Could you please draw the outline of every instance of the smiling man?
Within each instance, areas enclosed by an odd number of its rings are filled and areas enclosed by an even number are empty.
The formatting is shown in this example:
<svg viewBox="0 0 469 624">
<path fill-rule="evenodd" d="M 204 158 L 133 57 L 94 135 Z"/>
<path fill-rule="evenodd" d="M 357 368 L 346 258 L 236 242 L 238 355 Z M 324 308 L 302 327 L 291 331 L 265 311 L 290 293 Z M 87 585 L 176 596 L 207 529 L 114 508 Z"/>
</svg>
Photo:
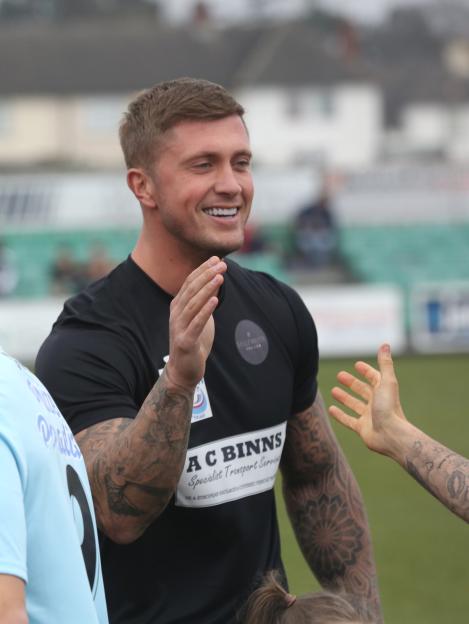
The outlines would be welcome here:
<svg viewBox="0 0 469 624">
<path fill-rule="evenodd" d="M 221 85 L 187 78 L 161 83 L 137 96 L 130 104 L 119 133 L 128 171 L 127 182 L 142 208 L 143 226 L 132 255 L 111 273 L 68 302 L 37 357 L 37 371 L 66 415 L 87 463 L 100 531 L 103 567 L 111 624 L 228 624 L 235 621 L 240 606 L 268 570 L 282 567 L 273 486 L 278 467 L 282 468 L 285 499 L 298 541 L 313 572 L 324 587 L 365 597 L 377 622 L 381 617 L 367 521 L 358 488 L 332 432 L 317 388 L 318 352 L 314 322 L 296 292 L 268 275 L 243 269 L 225 256 L 241 246 L 253 196 L 250 144 L 241 106 Z"/>
</svg>

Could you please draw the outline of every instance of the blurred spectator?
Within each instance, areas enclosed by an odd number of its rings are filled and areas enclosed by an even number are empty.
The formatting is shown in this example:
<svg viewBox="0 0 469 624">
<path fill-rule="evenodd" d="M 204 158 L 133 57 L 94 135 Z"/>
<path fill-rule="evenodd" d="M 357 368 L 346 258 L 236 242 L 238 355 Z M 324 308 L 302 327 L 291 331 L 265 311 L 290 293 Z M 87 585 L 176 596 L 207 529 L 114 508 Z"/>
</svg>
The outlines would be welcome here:
<svg viewBox="0 0 469 624">
<path fill-rule="evenodd" d="M 9 296 L 14 290 L 18 281 L 18 277 L 16 269 L 10 257 L 9 252 L 4 242 L 0 241 L 0 297 Z"/>
<path fill-rule="evenodd" d="M 244 234 L 244 240 L 243 244 L 238 253 L 258 253 L 264 251 L 265 247 L 265 243 L 264 238 L 261 231 L 259 227 L 254 224 L 247 223 L 245 227 Z"/>
<path fill-rule="evenodd" d="M 336 259 L 338 239 L 337 228 L 331 209 L 330 185 L 326 179 L 322 185 L 319 196 L 300 210 L 295 217 L 293 237 L 294 251 L 294 263 L 304 267 L 317 268 L 323 268 L 335 263 Z"/>
<path fill-rule="evenodd" d="M 51 289 L 54 294 L 69 294 L 78 292 L 87 282 L 85 272 L 82 266 L 74 257 L 73 252 L 70 246 L 66 244 L 62 244 L 58 249 L 57 254 L 53 262 L 50 270 L 51 284 Z"/>
<path fill-rule="evenodd" d="M 86 282 L 93 282 L 105 276 L 116 264 L 109 258 L 107 250 L 100 242 L 96 242 L 91 249 L 89 259 L 85 266 L 84 272 L 86 277 Z"/>
<path fill-rule="evenodd" d="M 108 256 L 107 249 L 99 242 L 95 242 L 90 249 L 89 254 L 89 258 L 84 262 L 80 262 L 75 259 L 72 247 L 66 244 L 62 244 L 59 248 L 55 259 L 52 265 L 50 272 L 52 283 L 52 292 L 55 294 L 71 294 L 76 293 L 90 283 L 95 281 L 105 276 L 116 264 Z"/>
</svg>

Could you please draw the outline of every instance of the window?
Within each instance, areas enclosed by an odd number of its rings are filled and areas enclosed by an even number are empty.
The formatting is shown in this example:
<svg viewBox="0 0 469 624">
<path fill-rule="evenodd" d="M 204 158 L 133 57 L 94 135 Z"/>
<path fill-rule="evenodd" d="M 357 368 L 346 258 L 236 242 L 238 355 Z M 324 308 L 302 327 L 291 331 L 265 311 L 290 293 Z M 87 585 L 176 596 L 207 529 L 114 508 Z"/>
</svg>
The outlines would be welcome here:
<svg viewBox="0 0 469 624">
<path fill-rule="evenodd" d="M 86 129 L 95 133 L 110 134 L 115 134 L 117 130 L 119 123 L 126 108 L 123 98 L 113 96 L 105 97 L 98 97 L 88 98 L 83 101 L 83 110 L 84 124 Z"/>
<path fill-rule="evenodd" d="M 13 122 L 13 106 L 9 101 L 0 99 L 0 138 L 4 137 L 12 132 Z"/>
<path fill-rule="evenodd" d="M 332 90 L 327 88 L 309 89 L 293 90 L 287 95 L 286 110 L 289 117 L 298 119 L 327 118 L 332 116 L 335 112 L 334 103 L 334 98 Z"/>
</svg>

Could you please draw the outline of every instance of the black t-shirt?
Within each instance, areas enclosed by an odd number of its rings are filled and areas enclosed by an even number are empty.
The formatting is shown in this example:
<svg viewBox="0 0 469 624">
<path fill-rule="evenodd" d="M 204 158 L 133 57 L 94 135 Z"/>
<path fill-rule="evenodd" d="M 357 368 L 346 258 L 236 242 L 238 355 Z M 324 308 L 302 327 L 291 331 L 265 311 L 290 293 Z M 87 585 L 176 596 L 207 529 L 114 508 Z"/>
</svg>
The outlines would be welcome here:
<svg viewBox="0 0 469 624">
<path fill-rule="evenodd" d="M 272 486 L 279 463 L 288 417 L 307 408 L 315 400 L 318 359 L 316 331 L 311 316 L 295 291 L 268 275 L 244 269 L 228 260 L 222 303 L 215 312 L 215 338 L 204 376 L 195 393 L 189 446 L 182 476 L 175 496 L 160 517 L 131 545 L 119 545 L 100 534 L 103 572 L 111 624 L 230 624 L 244 599 L 267 570 L 281 567 L 279 537 Z M 106 277 L 69 300 L 37 356 L 36 372 L 55 398 L 74 433 L 108 418 L 134 418 L 163 368 L 168 351 L 168 323 L 171 298 L 129 258 Z"/>
</svg>

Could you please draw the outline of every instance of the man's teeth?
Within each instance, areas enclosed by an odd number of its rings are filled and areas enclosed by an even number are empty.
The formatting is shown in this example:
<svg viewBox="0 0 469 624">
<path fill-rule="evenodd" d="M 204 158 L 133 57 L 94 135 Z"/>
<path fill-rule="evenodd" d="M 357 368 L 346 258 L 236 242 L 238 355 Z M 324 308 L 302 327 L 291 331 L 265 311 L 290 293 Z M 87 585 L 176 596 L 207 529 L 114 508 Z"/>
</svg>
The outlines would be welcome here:
<svg viewBox="0 0 469 624">
<path fill-rule="evenodd" d="M 212 216 L 231 217 L 236 215 L 237 213 L 237 209 L 236 207 L 230 208 L 221 208 L 211 207 L 213 208 L 208 208 L 204 209 L 204 212 L 209 215 Z"/>
</svg>

